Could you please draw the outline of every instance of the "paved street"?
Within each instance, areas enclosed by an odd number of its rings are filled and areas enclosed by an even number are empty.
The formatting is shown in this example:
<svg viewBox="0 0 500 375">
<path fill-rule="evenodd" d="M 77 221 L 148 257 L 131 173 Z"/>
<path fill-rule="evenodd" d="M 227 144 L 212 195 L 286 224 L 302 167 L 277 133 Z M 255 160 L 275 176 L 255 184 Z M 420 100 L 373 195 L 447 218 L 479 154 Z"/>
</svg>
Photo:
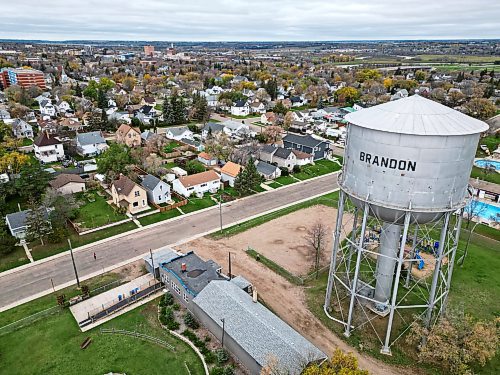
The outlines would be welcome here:
<svg viewBox="0 0 500 375">
<path fill-rule="evenodd" d="M 80 277 L 96 273 L 113 266 L 125 262 L 149 251 L 171 244 L 217 229 L 219 225 L 219 211 L 217 206 L 211 209 L 156 226 L 152 227 L 95 245 L 89 247 L 83 250 L 75 252 L 75 260 Z M 0 274 L 0 311 L 19 300 L 29 299 L 52 288 L 51 278 L 56 286 L 74 281 L 74 274 L 69 253 L 60 257 L 5 275 Z M 330 175 L 310 181 L 295 184 L 264 194 L 255 195 L 243 200 L 232 203 L 223 207 L 223 218 L 224 224 L 228 224 L 310 197 L 330 191 L 337 188 L 337 175 Z M 98 257 L 96 261 L 93 257 L 94 251 Z"/>
</svg>

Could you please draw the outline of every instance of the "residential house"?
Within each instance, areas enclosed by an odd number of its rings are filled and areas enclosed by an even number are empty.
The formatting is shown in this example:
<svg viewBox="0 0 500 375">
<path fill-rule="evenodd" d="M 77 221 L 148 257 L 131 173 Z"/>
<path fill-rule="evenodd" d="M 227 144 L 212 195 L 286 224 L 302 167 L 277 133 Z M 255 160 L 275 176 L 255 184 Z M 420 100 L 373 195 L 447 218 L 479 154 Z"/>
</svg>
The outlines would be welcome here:
<svg viewBox="0 0 500 375">
<path fill-rule="evenodd" d="M 251 289 L 251 285 L 242 278 L 237 278 L 230 280 L 211 280 L 192 300 L 188 308 L 203 326 L 209 330 L 220 340 L 224 334 L 224 347 L 240 362 L 250 375 L 259 375 L 264 367 L 274 361 L 282 373 L 293 375 L 300 375 L 305 367 L 311 363 L 320 363 L 327 358 L 325 354 L 285 322 L 250 295 L 247 291 Z"/>
<path fill-rule="evenodd" d="M 290 97 L 291 106 L 294 107 L 299 107 L 304 105 L 307 104 L 307 100 L 303 97 L 299 96 L 294 96 Z"/>
<path fill-rule="evenodd" d="M 121 174 L 120 177 L 112 183 L 111 190 L 113 203 L 118 206 L 125 207 L 130 214 L 134 214 L 149 209 L 147 202 L 147 191 L 141 186 L 137 184 L 127 177 Z"/>
<path fill-rule="evenodd" d="M 60 193 L 64 195 L 75 194 L 73 193 L 81 192 L 86 190 L 86 186 L 85 182 L 79 175 L 75 174 L 70 174 L 62 173 L 56 177 L 56 178 L 49 182 L 49 185 L 54 189 Z"/>
<path fill-rule="evenodd" d="M 246 100 L 239 100 L 234 103 L 233 104 L 230 109 L 230 113 L 235 116 L 246 116 L 250 114 L 250 107 Z"/>
<path fill-rule="evenodd" d="M 44 99 L 39 102 L 39 106 L 40 112 L 43 117 L 55 117 L 57 113 L 57 110 L 50 99 Z"/>
<path fill-rule="evenodd" d="M 129 112 L 117 111 L 108 115 L 108 120 L 116 120 L 121 123 L 129 124 L 130 125 L 132 120 L 131 120 Z"/>
<path fill-rule="evenodd" d="M 230 136 L 233 137 L 241 138 L 250 135 L 251 133 L 249 126 L 249 125 L 243 122 L 229 120 L 222 123 L 224 126 L 224 132 Z"/>
<path fill-rule="evenodd" d="M 155 98 L 150 96 L 143 97 L 140 103 L 141 105 L 146 106 L 155 107 L 157 103 Z"/>
<path fill-rule="evenodd" d="M 207 171 L 179 178 L 173 181 L 173 190 L 179 194 L 189 198 L 193 193 L 200 196 L 208 192 L 213 193 L 217 192 L 220 187 L 220 176 L 213 170 Z"/>
<path fill-rule="evenodd" d="M 314 162 L 314 158 L 312 154 L 310 154 L 297 150 L 292 150 L 296 158 L 296 165 L 301 166 L 308 165 L 306 164 L 311 164 Z"/>
<path fill-rule="evenodd" d="M 391 96 L 390 100 L 392 101 L 408 97 L 409 95 L 408 91 L 405 89 L 401 89 L 392 95 Z"/>
<path fill-rule="evenodd" d="M 122 124 L 118 129 L 116 133 L 116 142 L 119 143 L 124 144 L 131 148 L 141 146 L 141 133 L 138 128 L 134 128 L 126 124 Z"/>
<path fill-rule="evenodd" d="M 147 196 L 149 201 L 158 205 L 165 204 L 171 200 L 170 187 L 169 185 L 155 176 L 148 174 L 143 178 L 141 182 L 141 186 L 147 191 Z"/>
<path fill-rule="evenodd" d="M 256 168 L 258 173 L 267 180 L 273 180 L 281 176 L 281 170 L 280 168 L 276 166 L 263 161 L 259 160 L 255 162 Z"/>
<path fill-rule="evenodd" d="M 260 114 L 265 114 L 266 110 L 266 106 L 261 102 L 253 102 L 250 106 L 251 113 Z"/>
<path fill-rule="evenodd" d="M 204 144 L 199 140 L 188 139 L 186 138 L 182 138 L 180 141 L 180 142 L 189 146 L 190 146 L 191 149 L 197 152 L 202 152 L 205 148 Z"/>
<path fill-rule="evenodd" d="M 33 145 L 34 149 L 35 157 L 43 163 L 50 163 L 58 161 L 64 159 L 64 151 L 62 142 L 55 137 L 43 131 L 35 140 Z"/>
<path fill-rule="evenodd" d="M 108 147 L 106 141 L 102 135 L 101 131 L 95 131 L 93 132 L 76 134 L 76 138 L 77 152 L 81 155 L 85 157 L 90 156 L 95 156 L 100 154 L 105 151 Z"/>
<path fill-rule="evenodd" d="M 210 135 L 214 136 L 224 130 L 224 125 L 220 123 L 212 122 L 208 122 L 203 128 L 201 133 L 202 139 L 205 139 Z"/>
<path fill-rule="evenodd" d="M 212 108 L 216 108 L 218 105 L 218 100 L 219 96 L 217 95 L 206 95 L 205 98 L 207 101 L 207 103 L 208 107 Z"/>
<path fill-rule="evenodd" d="M 5 108 L 0 108 L 0 121 L 2 120 L 6 120 L 11 119 L 11 116 L 9 111 Z"/>
<path fill-rule="evenodd" d="M 64 118 L 59 122 L 59 126 L 68 128 L 71 131 L 80 131 L 84 129 L 86 125 L 81 122 L 76 118 Z"/>
<path fill-rule="evenodd" d="M 198 161 L 205 165 L 206 166 L 216 166 L 218 161 L 217 158 L 216 158 L 205 152 L 200 152 L 197 157 Z"/>
<path fill-rule="evenodd" d="M 275 123 L 276 119 L 276 114 L 273 112 L 267 112 L 263 114 L 262 113 L 260 120 L 261 123 L 267 125 L 272 125 Z"/>
<path fill-rule="evenodd" d="M 28 218 L 31 210 L 26 210 L 8 214 L 5 217 L 6 223 L 12 236 L 13 236 L 19 239 L 23 239 L 26 237 L 28 226 Z M 45 209 L 44 216 L 45 220 L 49 221 L 49 210 Z"/>
<path fill-rule="evenodd" d="M 165 136 L 166 138 L 174 140 L 179 141 L 184 138 L 191 139 L 193 139 L 193 132 L 189 130 L 186 126 L 181 126 L 179 127 L 171 127 L 165 128 Z"/>
<path fill-rule="evenodd" d="M 330 151 L 329 142 L 315 138 L 310 135 L 305 135 L 305 136 L 289 133 L 283 138 L 283 144 L 285 148 L 297 150 L 313 155 L 313 161 L 324 159 Z"/>
<path fill-rule="evenodd" d="M 13 135 L 17 138 L 33 138 L 34 135 L 32 126 L 25 121 L 21 119 L 17 118 L 11 123 Z"/>
<path fill-rule="evenodd" d="M 222 182 L 228 182 L 229 186 L 234 187 L 235 180 L 242 169 L 242 166 L 236 163 L 229 161 L 221 168 L 221 178 Z"/>
<path fill-rule="evenodd" d="M 205 261 L 191 251 L 183 255 L 178 255 L 172 259 L 166 261 L 160 265 L 159 271 L 161 280 L 169 291 L 187 308 L 191 308 L 191 301 L 210 283 L 217 280 L 227 280 L 221 273 L 221 266 L 212 260 Z"/>
<path fill-rule="evenodd" d="M 291 149 L 286 149 L 282 147 L 278 147 L 271 145 L 264 145 L 260 151 L 260 160 L 273 164 L 275 164 L 279 167 L 289 169 L 287 170 L 292 171 L 297 162 L 296 156 Z"/>
<path fill-rule="evenodd" d="M 61 101 L 59 101 L 56 106 L 58 112 L 61 113 L 69 113 L 67 112 L 73 113 L 73 111 L 70 105 L 67 101 L 63 100 Z"/>
</svg>

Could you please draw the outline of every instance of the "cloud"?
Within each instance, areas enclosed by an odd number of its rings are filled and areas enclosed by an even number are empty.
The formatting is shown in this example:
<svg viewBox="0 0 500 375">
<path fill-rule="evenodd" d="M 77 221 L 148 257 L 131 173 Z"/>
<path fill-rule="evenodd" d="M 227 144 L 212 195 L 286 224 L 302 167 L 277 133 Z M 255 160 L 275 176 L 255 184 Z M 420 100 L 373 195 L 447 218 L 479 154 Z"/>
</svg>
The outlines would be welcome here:
<svg viewBox="0 0 500 375">
<path fill-rule="evenodd" d="M 92 0 L 86 1 L 64 0 L 46 0 L 42 2 L 31 0 L 20 0 L 3 3 L 0 20 L 0 38 L 64 40 L 84 39 L 115 40 L 216 41 L 331 40 L 390 39 L 431 39 L 500 38 L 500 1 L 494 0 L 376 0 L 244 0 L 144 0 L 131 2 L 127 0 Z"/>
</svg>

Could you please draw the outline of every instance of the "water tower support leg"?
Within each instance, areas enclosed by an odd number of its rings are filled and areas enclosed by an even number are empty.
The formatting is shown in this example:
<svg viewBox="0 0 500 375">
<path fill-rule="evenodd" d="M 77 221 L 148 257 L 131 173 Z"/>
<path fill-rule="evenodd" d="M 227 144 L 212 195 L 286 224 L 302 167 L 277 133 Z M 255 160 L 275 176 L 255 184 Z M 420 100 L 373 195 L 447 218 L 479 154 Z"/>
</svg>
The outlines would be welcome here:
<svg viewBox="0 0 500 375">
<path fill-rule="evenodd" d="M 381 350 L 381 354 L 391 355 L 390 345 L 390 340 L 394 314 L 396 307 L 398 289 L 401 270 L 404 258 L 405 248 L 407 238 L 408 234 L 409 226 L 411 215 L 411 211 L 406 211 L 403 231 L 396 270 L 396 273 L 391 300 L 390 311 L 386 333 L 385 342 Z"/>
<path fill-rule="evenodd" d="M 350 302 L 348 314 L 348 319 L 346 327 L 344 334 L 348 338 L 350 335 L 351 327 L 353 311 L 356 294 L 356 287 L 358 279 L 360 265 L 362 257 L 362 251 L 364 243 L 364 235 L 366 228 L 366 224 L 369 212 L 369 204 L 365 203 L 362 221 L 360 237 L 358 245 L 357 257 L 354 276 L 352 282 L 350 294 Z"/>
<path fill-rule="evenodd" d="M 412 244 L 412 248 L 410 254 L 410 261 L 408 267 L 406 279 L 405 283 L 405 287 L 409 289 L 409 285 L 411 277 L 411 273 L 413 264 L 413 260 L 415 257 L 417 244 L 418 230 L 418 224 L 415 224 L 415 228 L 413 236 Z"/>
<path fill-rule="evenodd" d="M 443 301 L 441 305 L 441 310 L 440 315 L 445 314 L 448 300 L 449 292 L 451 284 L 451 280 L 454 267 L 455 260 L 458 244 L 461 228 L 463 213 L 463 208 L 459 212 L 456 224 L 456 231 L 455 236 L 453 240 L 453 246 L 451 254 L 451 258 L 448 262 L 448 271 L 446 288 L 445 293 L 446 293 Z"/>
<path fill-rule="evenodd" d="M 336 226 L 334 234 L 331 261 L 329 272 L 329 276 L 328 280 L 324 307 L 326 311 L 330 305 L 331 300 L 331 296 L 334 280 L 334 275 L 336 267 L 337 261 L 338 251 L 341 234 L 342 223 L 344 207 L 346 196 L 344 192 L 340 189 L 339 202 Z"/>
<path fill-rule="evenodd" d="M 353 227 L 351 233 L 351 239 L 352 243 L 349 247 L 349 254 L 347 262 L 347 269 L 346 273 L 348 278 L 348 285 L 351 286 L 351 281 L 350 277 L 351 267 L 352 256 L 355 250 L 355 248 L 353 244 L 355 241 L 357 229 L 357 224 L 359 212 L 359 210 L 356 206 L 353 221 Z"/>
<path fill-rule="evenodd" d="M 425 319 L 425 324 L 426 328 L 430 328 L 432 315 L 435 304 L 435 296 L 439 280 L 439 276 L 442 262 L 442 256 L 447 232 L 451 213 L 447 212 L 444 218 L 444 222 L 443 226 L 441 230 L 439 247 L 438 248 L 438 255 L 436 259 L 435 266 L 428 303 L 428 307 Z M 423 344 L 427 343 L 425 336 L 423 339 Z"/>
</svg>

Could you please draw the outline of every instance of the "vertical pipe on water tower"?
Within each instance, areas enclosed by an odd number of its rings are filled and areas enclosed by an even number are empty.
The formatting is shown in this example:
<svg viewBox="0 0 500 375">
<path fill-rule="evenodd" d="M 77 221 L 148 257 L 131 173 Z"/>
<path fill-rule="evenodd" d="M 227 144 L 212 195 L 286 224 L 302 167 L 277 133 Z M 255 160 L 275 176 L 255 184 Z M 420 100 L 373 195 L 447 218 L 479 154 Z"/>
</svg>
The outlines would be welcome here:
<svg viewBox="0 0 500 375">
<path fill-rule="evenodd" d="M 391 295 L 391 289 L 394 277 L 394 270 L 397 260 L 397 250 L 399 246 L 402 226 L 397 224 L 384 222 L 382 228 L 380 238 L 379 254 L 383 255 L 377 258 L 376 276 L 376 282 L 374 299 L 382 303 L 386 303 L 389 299 Z"/>
<path fill-rule="evenodd" d="M 359 271 L 362 255 L 364 238 L 364 234 L 366 229 L 366 224 L 369 212 L 369 206 L 368 202 L 365 202 L 361 228 L 360 237 L 358 245 L 357 257 L 354 276 L 353 279 L 350 294 L 350 302 L 349 306 L 348 319 L 346 327 L 344 334 L 348 338 L 350 335 L 351 325 L 355 298 L 356 296 L 356 287 L 358 279 Z"/>
<path fill-rule="evenodd" d="M 453 243 L 453 249 L 451 254 L 451 258 L 448 262 L 448 271 L 446 287 L 446 294 L 443 301 L 441 306 L 442 306 L 440 314 L 444 314 L 446 311 L 449 293 L 454 266 L 457 248 L 460 235 L 462 220 L 464 210 L 463 208 L 459 211 L 456 226 L 456 232 Z"/>
<path fill-rule="evenodd" d="M 410 254 L 408 267 L 405 284 L 405 287 L 408 289 L 411 278 L 411 273 L 413 265 L 413 261 L 415 258 L 417 246 L 418 234 L 418 223 L 415 223 L 414 235 L 413 236 L 411 253 Z"/>
</svg>

